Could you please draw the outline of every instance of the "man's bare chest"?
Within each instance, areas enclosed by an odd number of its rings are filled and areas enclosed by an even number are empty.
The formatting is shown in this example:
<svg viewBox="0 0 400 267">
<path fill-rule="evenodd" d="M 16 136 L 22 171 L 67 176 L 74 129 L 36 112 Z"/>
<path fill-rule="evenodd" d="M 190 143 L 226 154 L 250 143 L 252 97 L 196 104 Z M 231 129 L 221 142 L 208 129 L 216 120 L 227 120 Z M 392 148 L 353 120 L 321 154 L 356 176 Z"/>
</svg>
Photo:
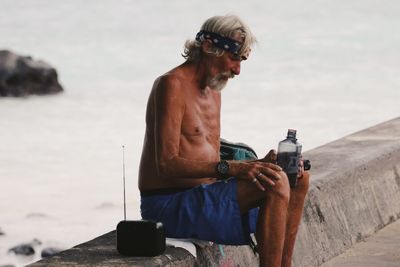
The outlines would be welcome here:
<svg viewBox="0 0 400 267">
<path fill-rule="evenodd" d="M 201 99 L 197 101 L 189 101 L 185 106 L 185 111 L 182 120 L 181 130 L 184 135 L 219 135 L 220 129 L 220 108 L 218 102 L 213 99 L 210 99 L 207 101 Z"/>
</svg>

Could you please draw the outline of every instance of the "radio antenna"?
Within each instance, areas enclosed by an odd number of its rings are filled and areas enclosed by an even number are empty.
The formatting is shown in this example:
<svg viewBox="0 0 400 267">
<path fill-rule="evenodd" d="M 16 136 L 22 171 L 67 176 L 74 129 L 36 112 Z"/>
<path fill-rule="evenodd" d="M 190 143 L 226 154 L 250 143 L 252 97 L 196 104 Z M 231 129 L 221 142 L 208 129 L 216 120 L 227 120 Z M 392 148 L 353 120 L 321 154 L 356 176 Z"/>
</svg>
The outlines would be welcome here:
<svg viewBox="0 0 400 267">
<path fill-rule="evenodd" d="M 122 145 L 123 159 L 123 189 L 124 205 L 124 219 L 126 222 L 126 204 L 125 187 L 125 162 L 124 149 L 124 145 Z"/>
</svg>

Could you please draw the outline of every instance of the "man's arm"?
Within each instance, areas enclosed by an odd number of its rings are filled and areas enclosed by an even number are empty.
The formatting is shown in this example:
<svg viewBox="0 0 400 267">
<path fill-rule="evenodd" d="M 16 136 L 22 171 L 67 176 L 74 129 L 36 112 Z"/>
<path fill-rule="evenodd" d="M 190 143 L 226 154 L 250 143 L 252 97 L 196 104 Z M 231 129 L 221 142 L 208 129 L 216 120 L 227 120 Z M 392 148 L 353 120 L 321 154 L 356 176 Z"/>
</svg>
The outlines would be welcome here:
<svg viewBox="0 0 400 267">
<path fill-rule="evenodd" d="M 155 145 L 157 170 L 160 177 L 187 178 L 198 178 L 219 177 L 215 167 L 219 161 L 203 161 L 184 158 L 179 155 L 179 147 L 180 143 L 182 122 L 186 106 L 185 105 L 183 88 L 179 80 L 173 77 L 167 75 L 162 77 L 154 84 L 155 96 L 154 100 L 155 110 Z M 271 185 L 281 177 L 276 173 L 281 170 L 279 166 L 271 163 L 261 162 L 251 162 L 229 161 L 230 169 L 229 176 L 234 176 L 238 179 L 247 179 L 251 181 L 256 177 Z M 260 172 L 265 175 L 261 178 L 258 176 Z M 262 189 L 261 185 L 258 186 Z"/>
<path fill-rule="evenodd" d="M 216 177 L 217 174 L 215 168 L 217 161 L 213 162 L 187 159 L 179 156 L 179 147 L 180 143 L 182 122 L 185 110 L 184 94 L 181 82 L 173 76 L 167 75 L 159 78 L 154 85 L 155 95 L 154 103 L 155 109 L 155 145 L 157 170 L 161 177 L 188 178 L 195 178 Z"/>
</svg>

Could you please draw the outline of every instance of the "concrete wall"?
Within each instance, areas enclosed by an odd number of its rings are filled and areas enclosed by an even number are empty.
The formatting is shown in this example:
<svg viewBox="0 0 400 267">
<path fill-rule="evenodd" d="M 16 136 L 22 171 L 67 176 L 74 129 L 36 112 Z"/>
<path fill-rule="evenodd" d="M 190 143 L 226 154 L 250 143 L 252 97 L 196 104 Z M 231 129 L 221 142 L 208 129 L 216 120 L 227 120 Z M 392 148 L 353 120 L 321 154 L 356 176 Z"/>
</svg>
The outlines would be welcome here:
<svg viewBox="0 0 400 267">
<path fill-rule="evenodd" d="M 214 244 L 209 246 L 197 247 L 197 258 L 184 249 L 171 247 L 167 246 L 167 248 L 163 255 L 151 258 L 139 257 L 122 257 L 116 250 L 116 230 L 95 239 L 60 253 L 50 258 L 46 258 L 31 265 L 36 267 L 53 266 L 133 266 L 142 266 L 146 267 L 165 266 L 183 267 L 192 266 L 204 267 L 209 266 L 224 266 L 228 267 L 239 266 L 258 266 L 258 259 L 249 246 L 221 246 Z"/>
<path fill-rule="evenodd" d="M 310 159 L 313 164 L 311 185 L 305 206 L 302 225 L 299 230 L 298 239 L 295 249 L 294 266 L 316 266 L 341 253 L 355 243 L 362 240 L 400 217 L 400 118 L 395 119 L 353 134 L 305 153 L 304 157 Z"/>
<path fill-rule="evenodd" d="M 400 117 L 395 119 L 353 134 L 305 153 L 303 157 L 312 161 L 312 180 L 308 196 L 306 201 L 302 223 L 299 230 L 293 262 L 295 267 L 304 267 L 317 266 L 344 251 L 355 243 L 362 240 L 400 217 Z M 34 266 L 61 265 L 87 265 L 108 266 L 112 265 L 147 266 L 257 266 L 257 259 L 248 246 L 221 246 L 215 245 L 203 248 L 197 247 L 197 259 L 183 249 L 168 247 L 164 255 L 153 258 L 130 258 L 122 257 L 115 251 L 115 232 L 111 232 L 105 235 L 54 256 L 35 263 Z"/>
</svg>

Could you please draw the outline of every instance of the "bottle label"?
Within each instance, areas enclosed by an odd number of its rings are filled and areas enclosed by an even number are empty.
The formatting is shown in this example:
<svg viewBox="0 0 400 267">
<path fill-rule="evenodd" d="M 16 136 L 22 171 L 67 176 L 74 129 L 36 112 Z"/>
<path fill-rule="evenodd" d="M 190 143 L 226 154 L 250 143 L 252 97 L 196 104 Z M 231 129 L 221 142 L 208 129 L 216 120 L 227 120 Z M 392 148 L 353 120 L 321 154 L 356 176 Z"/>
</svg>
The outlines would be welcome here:
<svg viewBox="0 0 400 267">
<path fill-rule="evenodd" d="M 298 155 L 300 155 L 296 152 L 282 152 L 277 154 L 277 163 L 283 170 L 287 175 L 289 179 L 290 186 L 293 188 L 297 185 L 297 177 L 299 160 Z"/>
<path fill-rule="evenodd" d="M 298 167 L 298 153 L 296 152 L 281 152 L 283 153 L 279 153 L 277 157 L 277 162 L 279 166 L 283 168 L 283 169 L 287 174 L 291 174 L 296 173 L 297 175 Z"/>
</svg>

